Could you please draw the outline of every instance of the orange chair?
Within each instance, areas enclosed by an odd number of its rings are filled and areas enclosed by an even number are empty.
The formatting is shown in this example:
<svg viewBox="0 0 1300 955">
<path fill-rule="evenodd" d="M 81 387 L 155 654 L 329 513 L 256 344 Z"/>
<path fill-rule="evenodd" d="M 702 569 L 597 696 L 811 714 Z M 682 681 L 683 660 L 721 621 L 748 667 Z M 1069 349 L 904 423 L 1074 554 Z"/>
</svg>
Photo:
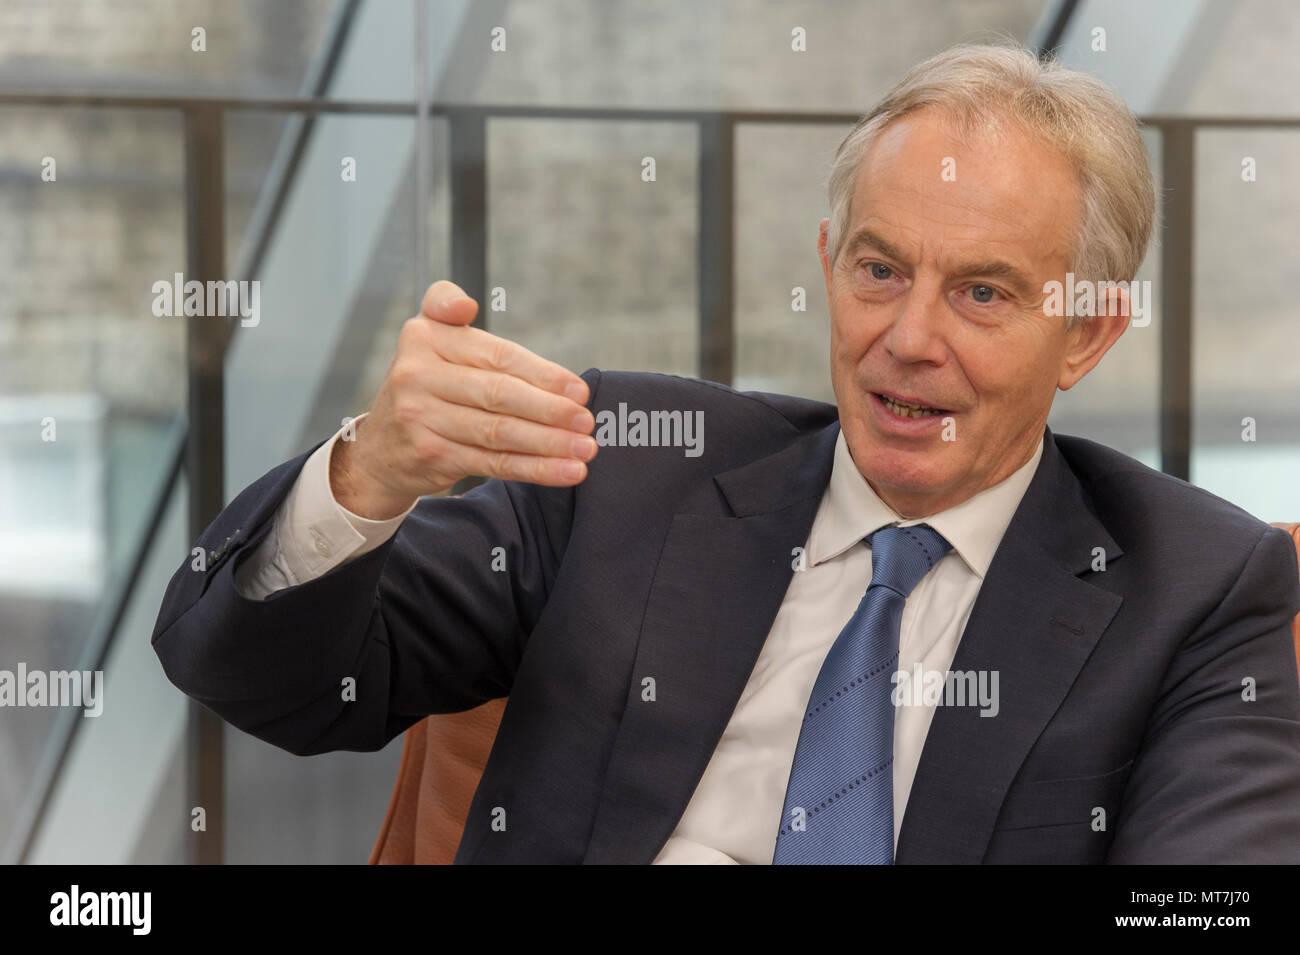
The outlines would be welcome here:
<svg viewBox="0 0 1300 955">
<path fill-rule="evenodd" d="M 1288 532 L 1292 537 L 1297 549 L 1298 559 L 1300 559 L 1300 523 L 1273 523 L 1272 525 Z M 1300 615 L 1297 615 L 1292 625 L 1293 635 L 1298 659 L 1300 659 Z"/>
<path fill-rule="evenodd" d="M 451 864 L 458 846 L 470 806 L 491 749 L 505 706 L 504 698 L 461 713 L 429 715 L 406 731 L 396 785 L 369 864 Z"/>
<path fill-rule="evenodd" d="M 369 859 L 370 864 L 451 864 L 506 704 L 503 698 L 462 713 L 429 716 L 407 730 L 396 784 L 375 846 Z M 1300 559 L 1300 523 L 1274 523 L 1292 536 Z M 1300 614 L 1292 626 L 1298 660 L 1300 656 Z"/>
</svg>

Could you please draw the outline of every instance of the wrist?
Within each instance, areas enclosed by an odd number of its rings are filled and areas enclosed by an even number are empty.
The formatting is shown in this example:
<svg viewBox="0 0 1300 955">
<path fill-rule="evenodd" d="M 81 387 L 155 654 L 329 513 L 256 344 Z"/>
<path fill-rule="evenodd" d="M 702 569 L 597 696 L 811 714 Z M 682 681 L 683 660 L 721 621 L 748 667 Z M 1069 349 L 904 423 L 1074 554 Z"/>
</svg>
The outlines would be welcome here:
<svg viewBox="0 0 1300 955">
<path fill-rule="evenodd" d="M 352 441 L 336 440 L 330 454 L 329 469 L 329 482 L 332 495 L 339 505 L 356 516 L 369 520 L 387 520 L 406 512 L 419 497 L 415 495 L 406 496 L 394 493 L 369 476 L 358 457 L 355 437 Z"/>
</svg>

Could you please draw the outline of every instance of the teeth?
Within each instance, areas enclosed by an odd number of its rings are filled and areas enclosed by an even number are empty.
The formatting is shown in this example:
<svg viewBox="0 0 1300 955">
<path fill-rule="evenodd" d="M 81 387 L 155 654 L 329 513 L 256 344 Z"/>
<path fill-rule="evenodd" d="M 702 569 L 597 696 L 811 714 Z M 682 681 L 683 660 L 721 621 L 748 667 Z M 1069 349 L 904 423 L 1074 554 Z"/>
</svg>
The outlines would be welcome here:
<svg viewBox="0 0 1300 955">
<path fill-rule="evenodd" d="M 941 413 L 936 409 L 902 403 L 882 394 L 883 401 L 892 412 L 900 416 L 910 418 L 919 418 L 932 416 Z"/>
</svg>

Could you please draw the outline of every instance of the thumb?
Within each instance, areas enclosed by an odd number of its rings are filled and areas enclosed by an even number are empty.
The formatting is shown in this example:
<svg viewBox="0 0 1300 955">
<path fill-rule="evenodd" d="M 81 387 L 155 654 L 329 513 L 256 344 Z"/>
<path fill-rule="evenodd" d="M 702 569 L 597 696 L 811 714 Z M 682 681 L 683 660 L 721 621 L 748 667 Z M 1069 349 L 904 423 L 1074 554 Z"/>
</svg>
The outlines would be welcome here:
<svg viewBox="0 0 1300 955">
<path fill-rule="evenodd" d="M 432 284 L 426 292 L 421 305 L 421 312 L 425 317 L 442 323 L 454 325 L 469 325 L 477 315 L 478 305 L 476 301 L 465 294 L 462 288 L 446 280 Z"/>
</svg>

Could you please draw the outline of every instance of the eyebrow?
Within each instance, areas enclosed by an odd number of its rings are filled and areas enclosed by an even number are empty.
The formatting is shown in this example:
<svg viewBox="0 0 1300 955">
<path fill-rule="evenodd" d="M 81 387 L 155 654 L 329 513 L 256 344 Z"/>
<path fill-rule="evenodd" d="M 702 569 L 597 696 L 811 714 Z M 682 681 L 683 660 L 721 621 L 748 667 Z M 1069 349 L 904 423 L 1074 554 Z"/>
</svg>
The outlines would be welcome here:
<svg viewBox="0 0 1300 955">
<path fill-rule="evenodd" d="M 888 257 L 901 261 L 905 258 L 899 250 L 880 235 L 869 228 L 863 227 L 856 231 L 851 237 L 845 248 L 844 255 L 849 256 L 866 247 L 874 248 Z"/>
<path fill-rule="evenodd" d="M 1004 278 L 1024 292 L 1031 292 L 1037 287 L 1020 268 L 1000 259 L 980 262 L 959 263 L 950 277 L 957 278 L 968 278 L 982 276 Z M 865 248 L 871 248 L 896 261 L 903 262 L 907 259 L 899 249 L 883 237 L 869 228 L 863 227 L 854 233 L 845 248 L 844 257 L 850 257 Z"/>
</svg>

